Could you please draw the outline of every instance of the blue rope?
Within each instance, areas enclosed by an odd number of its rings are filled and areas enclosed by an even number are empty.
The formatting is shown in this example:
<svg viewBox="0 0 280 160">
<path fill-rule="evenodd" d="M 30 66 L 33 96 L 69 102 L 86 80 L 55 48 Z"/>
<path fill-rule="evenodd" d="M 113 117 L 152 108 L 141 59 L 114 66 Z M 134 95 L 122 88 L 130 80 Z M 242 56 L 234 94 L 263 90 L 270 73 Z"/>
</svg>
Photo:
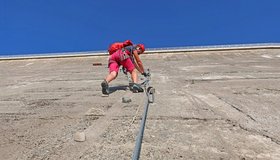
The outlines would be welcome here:
<svg viewBox="0 0 280 160">
<path fill-rule="evenodd" d="M 148 99 L 147 98 L 145 110 L 142 118 L 141 123 L 140 130 L 137 136 L 136 144 L 134 150 L 132 159 L 134 160 L 138 160 L 140 156 L 141 148 L 142 141 L 144 133 L 146 119 L 148 111 L 149 103 Z"/>
</svg>

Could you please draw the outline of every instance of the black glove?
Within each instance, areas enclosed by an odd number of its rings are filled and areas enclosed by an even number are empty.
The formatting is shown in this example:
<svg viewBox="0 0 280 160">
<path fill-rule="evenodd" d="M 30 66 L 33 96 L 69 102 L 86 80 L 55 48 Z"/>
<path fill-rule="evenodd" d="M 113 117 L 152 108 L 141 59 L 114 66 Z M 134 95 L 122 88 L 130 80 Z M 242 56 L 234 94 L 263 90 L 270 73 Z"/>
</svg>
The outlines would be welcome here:
<svg viewBox="0 0 280 160">
<path fill-rule="evenodd" d="M 142 75 L 146 77 L 150 75 L 149 74 L 145 72 L 143 72 Z"/>
</svg>

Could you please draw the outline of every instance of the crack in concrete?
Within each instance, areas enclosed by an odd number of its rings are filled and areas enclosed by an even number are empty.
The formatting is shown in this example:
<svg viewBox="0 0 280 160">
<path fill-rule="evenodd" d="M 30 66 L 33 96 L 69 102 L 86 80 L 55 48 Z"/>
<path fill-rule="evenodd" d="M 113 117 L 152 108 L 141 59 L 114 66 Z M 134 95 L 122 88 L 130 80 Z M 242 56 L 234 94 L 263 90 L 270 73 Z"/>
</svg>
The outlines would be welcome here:
<svg viewBox="0 0 280 160">
<path fill-rule="evenodd" d="M 278 145 L 280 145 L 280 140 L 277 140 L 279 139 L 273 137 L 260 132 L 261 131 L 259 131 L 252 129 L 247 128 L 236 122 L 229 119 L 226 119 L 226 122 L 235 125 L 233 126 L 237 126 L 241 129 L 248 132 L 256 134 L 269 139 L 273 142 L 277 144 Z"/>
<path fill-rule="evenodd" d="M 187 117 L 169 116 L 161 116 L 157 117 L 150 117 L 146 119 L 149 120 L 184 120 L 182 121 L 194 120 L 207 122 L 212 121 L 225 121 L 225 122 L 234 126 L 238 126 L 241 129 L 247 132 L 253 133 L 269 139 L 273 142 L 277 144 L 278 145 L 280 145 L 280 140 L 271 136 L 264 134 L 256 130 L 251 129 L 247 128 L 236 122 L 229 119 L 217 118 L 205 118 L 191 117 Z M 115 117 L 124 118 L 130 118 L 132 117 L 126 116 L 117 116 Z M 137 117 L 137 120 L 141 120 L 141 116 Z M 114 120 L 118 120 L 120 119 L 114 118 Z"/>
<path fill-rule="evenodd" d="M 186 121 L 190 120 L 205 121 L 216 121 L 221 120 L 223 119 L 215 118 L 207 118 L 191 117 L 185 117 L 169 116 L 161 116 L 157 117 L 151 117 L 147 119 L 150 120 L 181 120 Z"/>
<path fill-rule="evenodd" d="M 230 103 L 226 100 L 223 98 L 216 95 L 215 94 L 216 97 L 224 102 L 229 105 L 236 110 L 241 113 L 245 115 L 249 118 L 255 122 L 257 121 L 253 118 L 253 117 L 246 113 L 242 110 L 236 106 Z"/>
<path fill-rule="evenodd" d="M 270 140 L 278 145 L 280 145 L 280 140 L 278 140 L 278 139 L 273 137 L 260 132 L 255 130 L 249 129 L 245 127 L 240 124 L 238 125 L 240 129 L 241 128 L 243 130 L 247 131 L 251 133 L 255 133 L 266 138 L 270 139 Z"/>
<path fill-rule="evenodd" d="M 264 90 L 266 90 L 274 92 L 280 92 L 280 89 L 274 89 L 268 88 L 264 88 Z"/>
<path fill-rule="evenodd" d="M 229 119 L 217 118 L 205 118 L 191 117 L 187 117 L 169 116 L 160 116 L 158 117 L 150 117 L 146 119 L 149 120 L 182 120 L 186 121 L 190 120 L 205 121 L 205 122 L 210 121 L 225 121 L 226 123 L 233 124 L 233 126 L 237 126 L 241 129 L 248 132 L 260 135 L 261 136 L 270 139 L 270 140 L 278 145 L 280 145 L 280 140 L 277 139 L 268 135 L 262 133 L 255 130 L 250 129 L 245 127 L 240 124 Z M 124 118 L 129 118 L 129 116 L 115 116 L 117 117 Z M 141 116 L 137 117 L 137 120 L 141 120 Z M 118 120 L 120 119 L 114 118 L 114 120 Z M 253 120 L 255 121 L 254 118 Z"/>
<path fill-rule="evenodd" d="M 257 134 L 263 137 L 270 139 L 270 140 L 278 145 L 280 145 L 280 140 L 278 140 L 278 139 L 263 133 L 262 133 L 259 131 L 247 128 L 238 123 L 233 121 L 229 119 L 222 119 L 224 118 L 219 119 L 215 118 L 217 119 L 211 119 L 212 120 L 224 120 L 229 123 L 233 124 L 235 126 L 239 126 L 239 128 L 245 131 L 252 133 Z M 236 106 L 230 103 L 226 100 L 223 98 L 216 95 L 215 95 L 218 99 L 229 105 L 236 110 L 241 113 L 247 116 L 247 117 L 255 122 L 257 122 L 253 117 L 246 113 L 242 110 Z M 205 121 L 209 120 L 209 119 L 201 118 L 198 119 L 196 118 L 193 119 L 201 120 L 205 120 Z"/>
<path fill-rule="evenodd" d="M 202 79 L 204 78 L 198 79 L 186 79 L 184 80 L 188 82 L 190 81 L 194 83 L 197 82 L 207 82 L 211 81 L 209 82 L 216 81 L 227 81 L 242 80 L 265 80 L 270 79 L 268 80 L 275 79 L 280 79 L 280 77 L 263 77 L 255 78 L 246 77 L 242 78 L 220 78 L 222 79 L 217 78 L 213 79 L 215 78 L 211 79 Z"/>
<path fill-rule="evenodd" d="M 217 121 L 222 120 L 224 119 L 216 118 L 206 118 L 192 117 L 188 117 L 172 116 L 159 116 L 157 117 L 147 117 L 147 120 L 181 120 L 186 121 L 190 120 L 205 121 Z M 114 116 L 116 117 L 112 119 L 115 120 L 119 120 L 123 118 L 132 118 L 132 116 Z M 142 116 L 137 116 L 135 120 L 141 120 L 142 118 Z"/>
</svg>

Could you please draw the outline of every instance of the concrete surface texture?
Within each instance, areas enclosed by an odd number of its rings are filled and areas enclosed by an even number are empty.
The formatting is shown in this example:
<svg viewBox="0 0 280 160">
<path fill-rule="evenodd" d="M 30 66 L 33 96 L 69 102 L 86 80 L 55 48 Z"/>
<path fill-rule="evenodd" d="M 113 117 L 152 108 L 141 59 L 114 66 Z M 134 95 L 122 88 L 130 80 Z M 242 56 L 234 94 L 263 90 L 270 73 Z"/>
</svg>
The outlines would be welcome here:
<svg viewBox="0 0 280 160">
<path fill-rule="evenodd" d="M 280 106 L 280 49 L 248 49 L 246 50 L 189 52 L 181 53 L 164 53 L 141 55 L 145 68 L 150 68 L 152 76 L 151 84 L 156 90 L 154 103 L 150 105 L 144 134 L 140 159 L 197 159 L 201 160 L 216 159 L 244 159 L 280 160 Z M 143 93 L 132 93 L 128 88 L 128 81 L 124 74 L 120 73 L 117 79 L 110 84 L 110 97 L 102 97 L 100 84 L 107 73 L 107 56 L 93 56 L 87 57 L 12 60 L 0 61 L 0 157 L 6 160 L 21 159 L 56 159 L 60 160 L 83 159 L 131 159 L 144 107 L 145 97 Z M 132 100 L 128 103 L 122 103 L 123 96 Z M 102 65 L 92 65 L 96 63 L 102 63 Z M 75 135 L 79 136 L 75 142 Z"/>
</svg>

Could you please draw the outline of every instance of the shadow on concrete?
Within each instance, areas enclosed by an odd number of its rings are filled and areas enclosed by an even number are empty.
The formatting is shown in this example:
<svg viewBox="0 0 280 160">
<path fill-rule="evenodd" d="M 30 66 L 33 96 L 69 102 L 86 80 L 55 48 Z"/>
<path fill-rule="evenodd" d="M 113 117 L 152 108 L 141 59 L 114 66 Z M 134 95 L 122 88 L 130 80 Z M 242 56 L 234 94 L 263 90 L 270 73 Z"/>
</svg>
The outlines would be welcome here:
<svg viewBox="0 0 280 160">
<path fill-rule="evenodd" d="M 111 94 L 119 90 L 125 90 L 123 91 L 129 90 L 129 86 L 127 85 L 122 85 L 120 86 L 115 86 L 109 87 L 110 94 Z"/>
</svg>

